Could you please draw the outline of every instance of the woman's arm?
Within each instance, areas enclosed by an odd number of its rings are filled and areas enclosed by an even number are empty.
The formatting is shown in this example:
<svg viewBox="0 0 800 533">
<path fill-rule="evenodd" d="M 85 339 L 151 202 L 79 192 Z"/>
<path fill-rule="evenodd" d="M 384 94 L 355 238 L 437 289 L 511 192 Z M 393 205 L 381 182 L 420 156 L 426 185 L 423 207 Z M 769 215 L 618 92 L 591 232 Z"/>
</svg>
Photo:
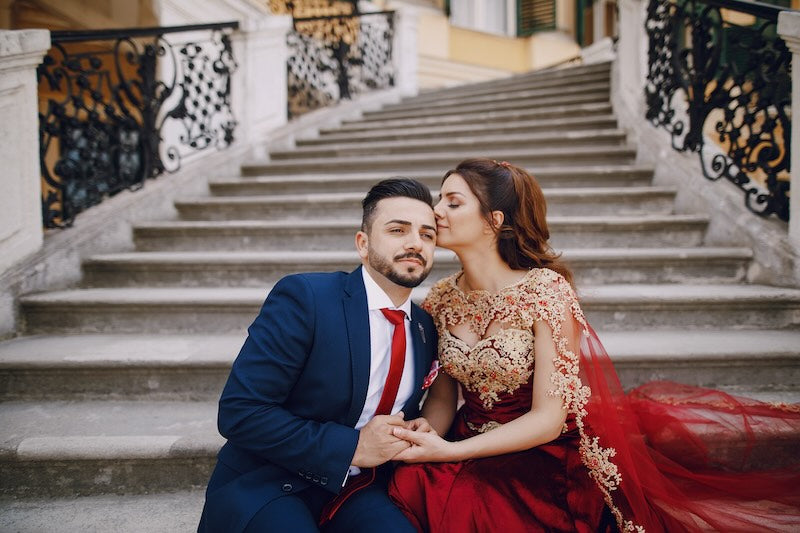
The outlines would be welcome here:
<svg viewBox="0 0 800 533">
<path fill-rule="evenodd" d="M 425 401 L 422 408 L 422 417 L 426 419 L 438 435 L 445 435 L 449 430 L 456 413 L 458 396 L 458 386 L 456 381 L 441 369 L 429 390 L 428 396 Z"/>
<path fill-rule="evenodd" d="M 394 459 L 409 462 L 444 462 L 491 456 L 525 450 L 551 441 L 560 435 L 567 415 L 562 399 L 549 393 L 554 386 L 550 379 L 556 370 L 554 361 L 558 356 L 552 330 L 548 324 L 542 321 L 536 321 L 533 328 L 535 337 L 534 344 L 535 370 L 534 374 L 532 406 L 529 412 L 491 431 L 457 442 L 448 442 L 432 434 L 415 433 L 399 428 L 394 429 L 395 435 L 416 444 L 398 454 Z M 579 349 L 579 330 L 571 316 L 563 321 L 561 334 L 566 338 L 570 350 L 575 351 Z"/>
</svg>

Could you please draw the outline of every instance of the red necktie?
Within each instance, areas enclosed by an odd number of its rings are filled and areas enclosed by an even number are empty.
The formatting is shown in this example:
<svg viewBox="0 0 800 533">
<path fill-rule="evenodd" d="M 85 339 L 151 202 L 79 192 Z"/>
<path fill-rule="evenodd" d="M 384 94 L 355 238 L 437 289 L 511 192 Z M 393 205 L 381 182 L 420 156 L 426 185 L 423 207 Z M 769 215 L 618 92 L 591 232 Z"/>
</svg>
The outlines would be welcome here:
<svg viewBox="0 0 800 533">
<path fill-rule="evenodd" d="M 386 415 L 390 414 L 396 398 L 402 376 L 405 359 L 406 346 L 405 323 L 405 312 L 400 310 L 390 310 L 382 307 L 381 311 L 384 315 L 394 326 L 394 331 L 392 339 L 391 356 L 389 371 L 375 415 Z M 376 479 L 376 468 L 361 468 L 362 473 L 346 484 L 341 492 L 324 506 L 319 521 L 320 527 L 329 521 L 348 498 L 358 491 L 368 486 Z"/>
<path fill-rule="evenodd" d="M 405 312 L 401 310 L 391 310 L 383 307 L 381 311 L 384 315 L 394 326 L 391 349 L 391 357 L 389 370 L 382 395 L 375 413 L 377 415 L 389 415 L 395 402 L 403 372 L 406 349 L 405 322 Z"/>
</svg>

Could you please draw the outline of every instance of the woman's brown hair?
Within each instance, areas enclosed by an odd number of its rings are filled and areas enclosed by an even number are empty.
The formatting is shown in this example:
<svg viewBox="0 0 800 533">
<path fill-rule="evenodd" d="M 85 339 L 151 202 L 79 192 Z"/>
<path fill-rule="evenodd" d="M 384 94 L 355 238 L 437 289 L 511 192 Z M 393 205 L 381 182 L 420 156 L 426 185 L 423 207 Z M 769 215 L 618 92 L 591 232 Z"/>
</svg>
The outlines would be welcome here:
<svg viewBox="0 0 800 533">
<path fill-rule="evenodd" d="M 560 254 L 555 253 L 548 242 L 550 235 L 546 220 L 546 204 L 544 195 L 538 183 L 530 173 L 514 165 L 485 158 L 471 158 L 463 161 L 454 169 L 448 171 L 444 176 L 442 183 L 453 173 L 461 176 L 478 199 L 483 213 L 498 237 L 498 250 L 501 257 L 512 269 L 548 268 L 564 276 L 569 283 L 574 284 L 571 272 L 560 260 Z M 497 229 L 492 220 L 492 211 L 501 211 L 504 216 L 503 224 Z"/>
</svg>

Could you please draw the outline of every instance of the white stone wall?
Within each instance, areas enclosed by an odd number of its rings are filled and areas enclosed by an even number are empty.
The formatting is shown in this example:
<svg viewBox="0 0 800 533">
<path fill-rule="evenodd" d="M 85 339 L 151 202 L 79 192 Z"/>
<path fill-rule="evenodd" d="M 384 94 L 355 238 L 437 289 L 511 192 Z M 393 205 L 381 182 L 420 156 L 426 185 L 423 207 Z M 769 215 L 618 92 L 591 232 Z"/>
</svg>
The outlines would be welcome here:
<svg viewBox="0 0 800 533">
<path fill-rule="evenodd" d="M 49 31 L 43 30 L 0 31 L 0 166 L 0 239 L 0 272 L 41 248 L 43 240 L 41 209 L 41 188 L 39 174 L 37 81 L 35 70 L 50 45 Z"/>
</svg>

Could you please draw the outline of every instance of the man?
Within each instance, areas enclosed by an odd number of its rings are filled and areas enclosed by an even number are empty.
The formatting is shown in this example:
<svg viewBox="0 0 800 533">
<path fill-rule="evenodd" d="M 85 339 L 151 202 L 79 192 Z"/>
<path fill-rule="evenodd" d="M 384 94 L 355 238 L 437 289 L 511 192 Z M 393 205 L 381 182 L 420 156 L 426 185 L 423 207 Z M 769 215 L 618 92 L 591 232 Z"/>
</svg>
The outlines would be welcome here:
<svg viewBox="0 0 800 533">
<path fill-rule="evenodd" d="M 376 184 L 364 199 L 362 225 L 354 240 L 363 265 L 349 274 L 343 272 L 290 275 L 277 283 L 267 298 L 235 362 L 219 402 L 218 428 L 228 441 L 218 454 L 218 462 L 210 480 L 199 531 L 213 533 L 283 531 L 298 533 L 321 530 L 327 532 L 411 532 L 415 530 L 387 497 L 388 461 L 410 444 L 393 436 L 392 429 L 397 426 L 426 431 L 428 424 L 417 417 L 423 381 L 435 354 L 437 339 L 431 318 L 410 301 L 411 289 L 421 283 L 431 271 L 437 230 L 429 190 L 418 181 L 396 177 Z"/>
</svg>

